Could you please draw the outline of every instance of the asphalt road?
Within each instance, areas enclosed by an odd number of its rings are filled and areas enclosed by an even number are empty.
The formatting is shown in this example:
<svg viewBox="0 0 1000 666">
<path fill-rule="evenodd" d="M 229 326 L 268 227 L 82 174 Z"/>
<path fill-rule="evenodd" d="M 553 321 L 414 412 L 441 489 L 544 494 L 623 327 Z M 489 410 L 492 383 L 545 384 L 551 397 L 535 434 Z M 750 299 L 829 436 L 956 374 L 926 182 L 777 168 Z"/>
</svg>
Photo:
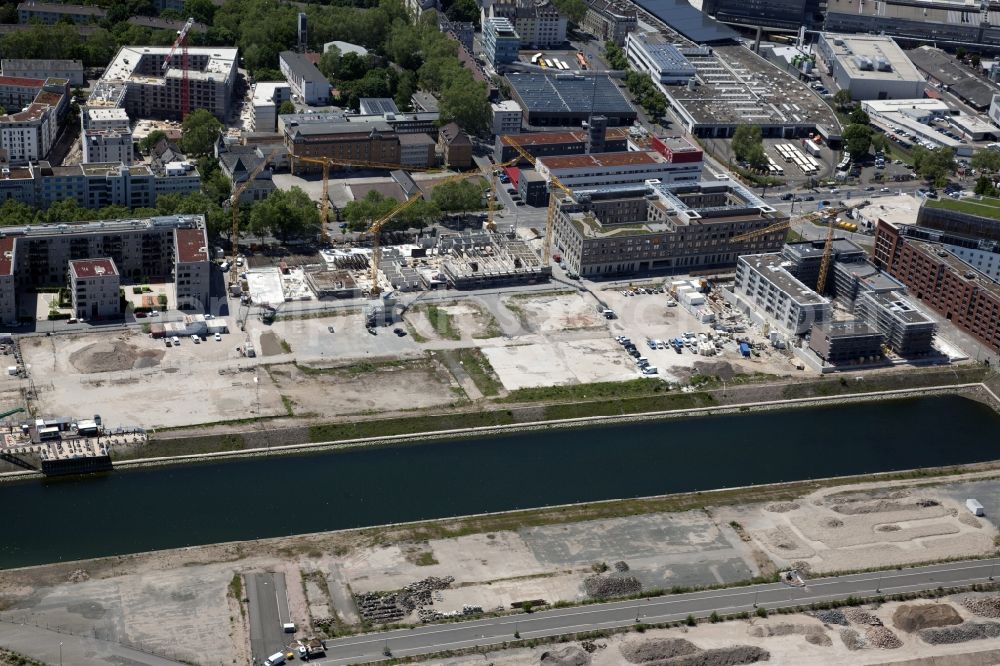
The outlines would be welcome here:
<svg viewBox="0 0 1000 666">
<path fill-rule="evenodd" d="M 606 603 L 450 624 L 436 624 L 401 630 L 355 636 L 326 642 L 328 656 L 315 662 L 330 666 L 379 660 L 388 646 L 393 658 L 493 645 L 514 639 L 515 630 L 524 639 L 627 626 L 637 622 L 656 623 L 683 620 L 689 615 L 706 618 L 714 611 L 723 614 L 754 611 L 755 603 L 760 607 L 772 609 L 861 596 L 867 597 L 930 590 L 939 587 L 952 587 L 987 581 L 994 574 L 1000 559 L 948 563 L 909 569 L 850 575 L 810 580 L 805 587 L 797 587 L 777 583 L 666 596 L 650 599 Z"/>
<path fill-rule="evenodd" d="M 261 664 L 272 654 L 282 650 L 287 642 L 282 627 L 283 623 L 288 621 L 288 613 L 284 574 L 259 573 L 245 575 L 249 614 L 251 651 L 256 664 Z"/>
</svg>

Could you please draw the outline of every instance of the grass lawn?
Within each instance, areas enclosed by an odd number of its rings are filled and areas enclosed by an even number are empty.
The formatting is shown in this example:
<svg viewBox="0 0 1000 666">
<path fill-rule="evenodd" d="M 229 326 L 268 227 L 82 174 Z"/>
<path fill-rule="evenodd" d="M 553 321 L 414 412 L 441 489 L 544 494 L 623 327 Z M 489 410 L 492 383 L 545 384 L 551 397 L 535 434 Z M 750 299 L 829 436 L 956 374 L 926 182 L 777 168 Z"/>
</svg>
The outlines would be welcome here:
<svg viewBox="0 0 1000 666">
<path fill-rule="evenodd" d="M 935 200 L 930 199 L 924 204 L 930 208 L 939 208 L 997 219 L 1000 219 L 1000 199 L 988 197 L 982 197 L 978 199 L 972 199 L 966 198 L 958 200 L 947 197 L 943 197 Z"/>
</svg>

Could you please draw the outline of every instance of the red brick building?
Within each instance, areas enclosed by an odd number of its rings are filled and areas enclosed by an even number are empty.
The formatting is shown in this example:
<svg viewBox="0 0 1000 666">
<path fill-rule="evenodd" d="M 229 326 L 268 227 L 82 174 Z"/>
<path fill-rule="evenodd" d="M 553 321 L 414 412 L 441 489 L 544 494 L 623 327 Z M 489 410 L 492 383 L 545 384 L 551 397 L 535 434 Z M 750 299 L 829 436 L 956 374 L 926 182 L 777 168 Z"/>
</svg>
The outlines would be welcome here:
<svg viewBox="0 0 1000 666">
<path fill-rule="evenodd" d="M 876 225 L 873 263 L 904 283 L 912 295 L 992 349 L 1000 352 L 1000 286 L 959 259 L 940 245 L 906 237 L 894 226 L 880 219 Z"/>
</svg>

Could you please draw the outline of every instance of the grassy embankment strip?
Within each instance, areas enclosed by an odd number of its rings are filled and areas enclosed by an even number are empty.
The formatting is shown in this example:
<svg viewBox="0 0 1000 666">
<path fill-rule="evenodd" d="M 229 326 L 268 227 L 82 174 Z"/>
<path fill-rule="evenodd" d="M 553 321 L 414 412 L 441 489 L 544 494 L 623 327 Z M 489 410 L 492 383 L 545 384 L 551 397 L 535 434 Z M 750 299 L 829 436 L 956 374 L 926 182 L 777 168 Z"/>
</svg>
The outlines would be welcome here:
<svg viewBox="0 0 1000 666">
<path fill-rule="evenodd" d="M 790 383 L 782 388 L 782 398 L 789 399 L 817 397 L 825 397 L 935 386 L 944 386 L 982 382 L 989 376 L 989 369 L 981 366 L 930 368 L 917 371 L 865 375 L 860 380 L 854 375 L 842 375 L 834 377 L 827 377 L 814 381 Z"/>
<path fill-rule="evenodd" d="M 455 327 L 453 316 L 444 310 L 444 309 L 434 305 L 426 305 L 422 309 L 431 325 L 438 334 L 438 335 L 445 339 L 456 340 L 461 340 L 461 332 Z"/>
<path fill-rule="evenodd" d="M 448 350 L 441 352 L 445 355 L 449 356 L 462 366 L 464 370 L 470 377 L 484 397 L 490 397 L 498 395 L 503 388 L 502 384 L 494 372 L 492 367 L 485 355 L 477 348 L 464 348 L 455 350 Z"/>
</svg>

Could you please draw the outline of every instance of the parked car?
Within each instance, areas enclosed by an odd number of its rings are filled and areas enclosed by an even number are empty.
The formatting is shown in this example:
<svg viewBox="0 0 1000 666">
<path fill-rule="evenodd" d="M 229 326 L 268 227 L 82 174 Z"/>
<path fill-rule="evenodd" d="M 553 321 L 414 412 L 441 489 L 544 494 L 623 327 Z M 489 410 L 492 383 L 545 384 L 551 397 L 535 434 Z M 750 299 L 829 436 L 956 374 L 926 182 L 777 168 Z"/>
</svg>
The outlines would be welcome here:
<svg viewBox="0 0 1000 666">
<path fill-rule="evenodd" d="M 220 342 L 222 341 L 222 337 L 221 333 L 215 333 L 214 335 L 214 339 L 216 342 Z"/>
</svg>

